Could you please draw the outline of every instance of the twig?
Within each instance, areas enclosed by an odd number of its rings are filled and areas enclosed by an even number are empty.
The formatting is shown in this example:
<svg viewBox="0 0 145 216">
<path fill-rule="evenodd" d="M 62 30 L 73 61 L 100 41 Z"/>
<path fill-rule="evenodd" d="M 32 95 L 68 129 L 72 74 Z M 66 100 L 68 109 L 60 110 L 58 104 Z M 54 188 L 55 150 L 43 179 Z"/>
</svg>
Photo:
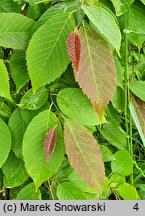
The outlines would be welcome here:
<svg viewBox="0 0 145 216">
<path fill-rule="evenodd" d="M 25 5 L 24 10 L 23 8 L 22 15 L 24 15 L 25 16 L 29 6 L 29 5 L 28 1 Z"/>
<path fill-rule="evenodd" d="M 7 48 L 4 52 L 4 59 L 7 60 L 10 52 L 11 52 L 11 48 Z"/>
<path fill-rule="evenodd" d="M 129 51 L 138 51 L 138 47 L 131 47 L 133 48 L 129 48 Z M 143 44 L 141 48 L 144 48 L 145 46 L 145 44 Z"/>
<path fill-rule="evenodd" d="M 54 197 L 51 185 L 50 181 L 48 180 L 49 189 L 51 194 L 52 200 L 54 200 Z"/>
</svg>

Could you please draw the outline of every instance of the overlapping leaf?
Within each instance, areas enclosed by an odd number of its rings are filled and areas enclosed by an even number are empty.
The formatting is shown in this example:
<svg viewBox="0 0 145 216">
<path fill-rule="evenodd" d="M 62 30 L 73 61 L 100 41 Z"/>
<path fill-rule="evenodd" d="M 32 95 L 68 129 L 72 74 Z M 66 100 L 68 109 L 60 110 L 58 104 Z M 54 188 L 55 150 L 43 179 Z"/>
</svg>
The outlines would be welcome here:
<svg viewBox="0 0 145 216">
<path fill-rule="evenodd" d="M 105 124 L 104 124 L 102 128 L 99 128 L 100 132 L 105 139 L 108 140 L 109 143 L 117 148 L 122 150 L 123 149 L 127 149 L 126 136 L 126 132 L 119 126 L 121 125 L 116 125 L 115 121 L 111 122 L 111 121 L 109 122 Z M 120 139 L 117 138 L 120 137 Z"/>
<path fill-rule="evenodd" d="M 87 193 L 95 193 L 95 190 L 92 189 L 79 175 L 74 171 L 72 172 L 71 172 L 69 176 L 67 178 L 68 182 L 69 181 L 78 187 L 83 191 Z"/>
<path fill-rule="evenodd" d="M 132 117 L 139 133 L 141 138 L 144 145 L 145 147 L 145 102 L 144 102 L 138 98 L 136 97 L 133 101 L 129 106 Z"/>
<path fill-rule="evenodd" d="M 129 7 L 134 1 L 135 0 L 111 0 L 115 8 L 116 14 L 118 16 L 122 15 Z"/>
<path fill-rule="evenodd" d="M 29 36 L 30 30 L 34 22 L 33 20 L 26 17 L 20 14 L 14 13 L 0 13 L 0 27 L 1 25 L 0 32 L 0 46 L 21 50 L 21 49 L 25 49 L 27 45 L 29 40 Z"/>
<path fill-rule="evenodd" d="M 16 2 L 13 0 L 1 0 L 0 3 L 0 12 L 5 12 L 9 13 L 12 12 L 21 13 L 21 9 L 17 3 L 18 2 Z"/>
<path fill-rule="evenodd" d="M 87 97 L 88 96 L 85 96 L 81 90 L 82 89 L 72 88 L 65 88 L 58 93 L 57 98 L 57 102 L 59 107 L 61 111 L 69 117 L 84 125 L 99 125 L 100 123 L 99 117 L 95 111 L 94 110 L 92 105 Z M 103 118 L 102 121 L 103 124 L 105 122 L 105 118 Z"/>
<path fill-rule="evenodd" d="M 144 3 L 142 4 L 145 4 L 145 0 L 140 0 Z"/>
<path fill-rule="evenodd" d="M 130 86 L 129 86 L 131 91 L 138 97 L 142 100 L 145 101 L 145 81 L 137 81 L 132 83 L 131 82 Z"/>
<path fill-rule="evenodd" d="M 64 72 L 67 67 L 69 60 L 66 49 L 66 40 L 68 36 L 74 29 L 74 23 L 70 14 L 68 13 L 64 13 L 55 16 L 48 20 L 33 36 L 28 47 L 27 52 L 27 58 L 28 72 L 30 76 L 32 83 L 33 90 L 34 92 L 40 87 L 47 83 L 49 83 L 54 80 L 58 77 Z"/>
<path fill-rule="evenodd" d="M 74 69 L 75 75 L 75 77 L 83 91 L 88 97 L 91 101 L 95 109 L 101 118 L 102 116 L 103 111 L 106 106 L 112 98 L 112 95 L 113 97 L 116 86 L 116 77 L 114 61 L 111 51 L 106 42 L 93 30 L 86 26 L 84 26 L 79 33 L 79 35 L 81 43 L 81 51 L 78 71 Z"/>
<path fill-rule="evenodd" d="M 98 193 L 101 193 L 102 187 L 104 180 L 104 167 L 102 158 L 98 145 L 96 141 L 90 132 L 85 128 L 72 120 L 67 119 L 65 123 L 64 130 L 64 136 L 66 149 L 68 156 L 70 162 L 75 170 L 86 182 L 86 183 Z"/>
<path fill-rule="evenodd" d="M 134 45 L 138 46 L 140 49 L 142 44 L 145 40 L 145 34 L 144 30 L 145 26 L 144 18 L 145 20 L 145 15 L 144 10 L 145 12 L 145 6 L 141 4 L 139 3 L 141 2 L 135 2 L 131 7 L 129 11 L 129 15 L 128 24 L 126 31 L 128 37 Z"/>
<path fill-rule="evenodd" d="M 36 189 L 34 183 L 29 183 L 29 184 L 22 188 L 19 192 L 16 198 L 16 200 L 41 200 L 41 193 L 39 189 L 36 191 Z"/>
<path fill-rule="evenodd" d="M 0 169 L 6 160 L 9 154 L 11 147 L 11 135 L 9 130 L 8 127 L 4 121 L 0 118 L 0 154 L 1 152 L 0 157 Z"/>
<path fill-rule="evenodd" d="M 11 111 L 10 107 L 7 103 L 7 101 L 3 98 L 0 97 L 0 115 L 5 116 L 3 117 L 8 117 L 8 119 L 11 115 Z"/>
<path fill-rule="evenodd" d="M 87 196 L 86 195 L 81 189 L 70 182 L 66 181 L 58 185 L 57 190 L 57 196 L 59 200 L 87 200 Z"/>
<path fill-rule="evenodd" d="M 24 109 L 33 110 L 35 110 L 43 106 L 46 101 L 48 97 L 48 92 L 46 88 L 44 87 L 42 87 L 38 89 L 35 93 L 34 95 L 31 88 L 22 98 L 20 102 L 20 104 L 18 104 L 18 106 Z"/>
<path fill-rule="evenodd" d="M 12 100 L 10 93 L 9 79 L 7 70 L 3 61 L 3 60 L 0 59 L 0 96 L 3 97 L 8 98 L 6 99 Z"/>
<path fill-rule="evenodd" d="M 4 187 L 9 187 L 7 188 L 11 187 L 9 188 L 17 187 L 22 184 L 27 180 L 28 176 L 28 175 L 24 166 L 24 162 L 20 159 L 19 159 L 12 153 L 11 152 L 7 160 L 4 164 L 2 168 L 2 170 L 4 174 Z"/>
<path fill-rule="evenodd" d="M 76 32 L 72 32 L 67 39 L 67 48 L 69 56 L 73 64 L 74 68 L 74 70 L 78 71 L 79 63 L 80 59 L 81 45 L 80 39 L 77 33 Z"/>
<path fill-rule="evenodd" d="M 41 112 L 35 117 L 32 120 L 28 126 L 24 135 L 23 142 L 23 147 L 22 152 L 25 164 L 26 169 L 28 173 L 33 180 L 36 187 L 36 189 L 45 181 L 47 181 L 58 169 L 62 162 L 64 158 L 64 153 L 63 136 L 62 132 L 61 127 L 59 124 L 56 129 L 58 138 L 56 144 L 56 148 L 47 165 L 46 164 L 46 158 L 44 150 L 44 143 L 47 132 L 48 131 L 56 125 L 57 118 L 56 118 L 55 114 L 47 110 L 42 112 Z"/>
<path fill-rule="evenodd" d="M 44 145 L 44 149 L 46 157 L 46 164 L 47 164 L 50 158 L 54 151 L 56 144 L 57 134 L 55 128 L 53 128 L 49 130 L 46 136 Z"/>
<path fill-rule="evenodd" d="M 111 161 L 111 167 L 112 171 L 119 174 L 123 176 L 127 176 L 131 174 L 133 171 L 133 162 L 131 156 L 130 156 L 128 151 L 126 150 L 121 150 L 117 151 L 114 155 L 115 159 Z"/>
<path fill-rule="evenodd" d="M 26 62 L 25 57 L 25 52 L 23 51 L 17 51 L 14 53 L 13 54 L 10 59 L 10 65 L 9 63 L 10 70 L 12 77 L 13 80 L 16 86 L 16 88 L 17 94 L 20 90 L 26 83 L 29 79 L 28 73 L 27 70 Z"/>
<path fill-rule="evenodd" d="M 25 2 L 29 2 L 31 4 L 35 4 L 42 3 L 51 2 L 51 0 L 25 0 Z"/>
<path fill-rule="evenodd" d="M 24 133 L 27 126 L 26 122 L 23 119 L 19 108 L 17 108 L 12 114 L 10 118 L 9 117 L 9 121 L 8 125 L 11 133 L 12 139 L 12 150 L 14 153 L 18 158 L 22 158 L 22 142 Z"/>
<path fill-rule="evenodd" d="M 121 43 L 121 35 L 120 30 L 117 24 L 115 19 L 114 18 L 110 12 L 100 5 L 97 6 L 82 6 L 82 8 L 89 19 L 97 29 L 102 36 L 115 48 L 118 54 L 119 54 L 120 47 Z"/>
<path fill-rule="evenodd" d="M 123 198 L 123 200 L 136 200 L 140 199 L 137 191 L 135 187 L 133 186 L 135 185 L 131 185 L 127 183 L 123 183 L 125 184 L 120 184 L 117 188 L 116 190 L 115 188 L 116 193 L 120 195 L 119 196 Z"/>
<path fill-rule="evenodd" d="M 53 16 L 60 13 L 66 12 L 66 4 L 64 3 L 58 3 L 60 4 L 56 4 L 48 9 L 49 10 L 45 10 L 47 11 L 43 14 L 42 15 L 37 21 L 32 28 L 31 33 L 32 34 L 36 31 L 44 24 L 45 24 L 48 19 L 52 18 L 52 16 Z"/>
</svg>

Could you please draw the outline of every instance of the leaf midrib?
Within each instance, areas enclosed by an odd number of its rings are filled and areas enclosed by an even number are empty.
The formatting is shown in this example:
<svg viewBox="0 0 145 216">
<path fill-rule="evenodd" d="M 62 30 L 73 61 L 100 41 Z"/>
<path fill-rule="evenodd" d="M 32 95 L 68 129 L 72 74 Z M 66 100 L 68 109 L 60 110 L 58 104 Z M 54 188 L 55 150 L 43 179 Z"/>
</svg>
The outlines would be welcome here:
<svg viewBox="0 0 145 216">
<path fill-rule="evenodd" d="M 92 170 L 87 162 L 87 160 L 86 160 L 84 155 L 81 150 L 80 146 L 79 146 L 77 141 L 73 132 L 73 130 L 71 130 L 71 128 L 68 123 L 67 123 L 69 127 L 73 137 L 80 152 L 84 160 L 85 161 L 89 171 L 90 171 L 92 178 L 93 179 L 95 183 L 97 188 L 99 187 L 97 187 L 98 183 L 95 178 L 93 174 L 92 175 Z"/>
<path fill-rule="evenodd" d="M 87 48 L 89 57 L 90 63 L 92 70 L 91 69 L 93 77 L 93 78 L 95 82 L 97 96 L 98 100 L 98 105 L 100 102 L 99 95 L 97 82 L 96 81 L 95 71 L 93 65 L 93 61 L 92 61 L 90 48 L 87 32 L 85 28 L 86 28 L 84 25 L 84 30 L 86 41 Z"/>
<path fill-rule="evenodd" d="M 44 69 L 48 60 L 52 54 L 53 50 L 55 49 L 56 45 L 60 39 L 60 37 L 65 28 L 66 23 L 67 23 L 70 18 L 71 14 L 70 13 L 66 20 L 64 24 L 62 29 L 61 30 L 57 38 L 57 39 L 54 44 L 50 52 L 49 53 L 49 54 L 46 59 L 43 65 L 43 66 L 39 72 L 39 77 L 38 75 L 37 81 L 38 81 L 42 73 L 42 72 Z"/>
</svg>

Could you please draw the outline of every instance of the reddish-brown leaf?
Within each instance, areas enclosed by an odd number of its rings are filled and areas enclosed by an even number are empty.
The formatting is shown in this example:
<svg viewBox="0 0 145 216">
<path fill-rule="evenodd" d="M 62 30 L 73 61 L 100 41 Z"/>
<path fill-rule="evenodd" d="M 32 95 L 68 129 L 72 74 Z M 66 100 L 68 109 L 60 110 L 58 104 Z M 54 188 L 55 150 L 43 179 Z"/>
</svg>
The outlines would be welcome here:
<svg viewBox="0 0 145 216">
<path fill-rule="evenodd" d="M 78 70 L 80 58 L 80 54 L 81 48 L 80 39 L 77 33 L 75 32 L 71 32 L 67 39 L 67 46 L 68 54 L 70 58 L 71 62 L 72 61 L 75 71 L 77 72 Z"/>
<path fill-rule="evenodd" d="M 134 107 L 136 111 L 136 113 L 138 117 L 138 119 L 140 123 L 140 125 L 142 129 L 142 131 L 145 137 L 145 102 L 143 102 L 140 98 L 136 97 L 135 98 L 135 99 L 133 103 Z"/>
<path fill-rule="evenodd" d="M 145 102 L 144 102 L 140 99 L 137 97 L 134 98 L 132 98 L 132 103 L 129 104 L 129 108 L 133 119 L 136 127 L 138 131 L 142 141 L 145 147 Z"/>
<path fill-rule="evenodd" d="M 44 149 L 46 157 L 46 164 L 47 164 L 49 160 L 51 155 L 53 154 L 56 144 L 57 135 L 56 132 L 55 128 L 53 128 L 49 130 L 46 136 L 44 144 Z"/>
<path fill-rule="evenodd" d="M 80 39 L 81 47 L 80 59 L 79 64 L 78 71 L 74 70 L 75 76 L 75 78 L 85 94 L 86 94 L 92 103 L 94 108 L 99 115 L 101 120 L 103 111 L 107 104 L 109 103 L 113 96 L 115 91 L 116 85 L 116 71 L 115 67 L 114 60 L 111 50 L 105 40 L 98 34 L 93 30 L 87 26 L 83 26 L 79 31 L 78 34 Z"/>
<path fill-rule="evenodd" d="M 104 181 L 105 177 L 104 166 L 101 153 L 97 143 L 95 139 L 91 133 L 84 127 L 78 123 L 70 119 L 65 120 L 64 129 L 64 136 L 66 151 L 70 162 L 74 169 L 78 174 L 78 175 L 84 179 L 86 183 L 98 193 L 101 194 Z"/>
</svg>

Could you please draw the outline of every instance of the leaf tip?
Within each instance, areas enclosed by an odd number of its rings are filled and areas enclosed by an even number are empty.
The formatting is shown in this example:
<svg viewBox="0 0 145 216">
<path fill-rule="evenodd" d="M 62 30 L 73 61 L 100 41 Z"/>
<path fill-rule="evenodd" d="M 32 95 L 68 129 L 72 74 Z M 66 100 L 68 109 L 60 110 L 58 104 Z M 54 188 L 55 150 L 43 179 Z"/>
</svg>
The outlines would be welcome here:
<svg viewBox="0 0 145 216">
<path fill-rule="evenodd" d="M 80 60 L 81 44 L 79 36 L 77 33 L 78 29 L 77 31 L 77 27 L 74 32 L 71 32 L 67 39 L 67 40 L 66 44 L 69 57 L 73 64 L 74 68 L 74 69 L 77 73 L 78 69 Z"/>
</svg>

